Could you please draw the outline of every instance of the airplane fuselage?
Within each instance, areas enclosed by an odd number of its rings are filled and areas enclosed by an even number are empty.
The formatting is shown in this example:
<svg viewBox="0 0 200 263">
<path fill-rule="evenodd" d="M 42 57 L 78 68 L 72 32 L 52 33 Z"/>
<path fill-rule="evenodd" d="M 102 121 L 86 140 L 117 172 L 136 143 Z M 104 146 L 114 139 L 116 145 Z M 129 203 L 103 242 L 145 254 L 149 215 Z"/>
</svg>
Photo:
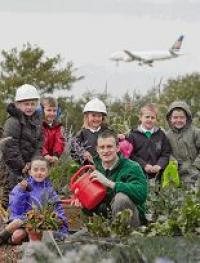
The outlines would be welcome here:
<svg viewBox="0 0 200 263">
<path fill-rule="evenodd" d="M 178 57 L 178 56 L 182 54 L 179 53 L 181 47 L 184 36 L 182 34 L 168 50 L 164 50 L 146 51 L 130 51 L 127 49 L 122 50 L 124 51 L 119 51 L 112 54 L 110 58 L 110 60 L 118 62 L 122 61 L 127 62 L 137 61 L 139 65 L 148 64 L 146 65 L 152 66 L 153 62 L 155 61 L 159 61 L 166 60 Z"/>
<path fill-rule="evenodd" d="M 144 60 L 143 62 L 146 61 L 152 62 L 154 61 L 165 60 L 177 57 L 180 54 L 176 53 L 172 53 L 169 51 L 168 50 L 164 51 L 160 50 L 162 51 L 134 51 L 133 54 L 138 57 L 142 58 L 141 61 Z M 123 51 L 119 51 L 114 53 L 113 53 L 110 58 L 112 60 L 117 62 L 121 61 L 128 62 L 136 61 L 139 59 L 135 59 L 129 56 L 124 52 Z"/>
</svg>

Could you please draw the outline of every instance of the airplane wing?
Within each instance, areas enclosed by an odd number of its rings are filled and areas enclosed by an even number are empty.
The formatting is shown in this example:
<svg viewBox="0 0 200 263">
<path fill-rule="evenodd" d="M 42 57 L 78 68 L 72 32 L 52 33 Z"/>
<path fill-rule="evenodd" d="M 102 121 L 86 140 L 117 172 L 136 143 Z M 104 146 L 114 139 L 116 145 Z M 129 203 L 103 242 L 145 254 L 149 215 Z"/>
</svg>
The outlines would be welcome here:
<svg viewBox="0 0 200 263">
<path fill-rule="evenodd" d="M 124 50 L 124 51 L 132 60 L 143 61 L 145 60 L 139 56 L 135 55 L 129 51 L 128 50 Z"/>
<path fill-rule="evenodd" d="M 143 58 L 139 56 L 134 54 L 131 52 L 127 50 L 124 50 L 125 53 L 133 60 L 139 61 L 139 63 L 141 63 L 149 65 L 151 68 L 153 65 L 152 66 L 153 60 L 148 60 Z"/>
</svg>

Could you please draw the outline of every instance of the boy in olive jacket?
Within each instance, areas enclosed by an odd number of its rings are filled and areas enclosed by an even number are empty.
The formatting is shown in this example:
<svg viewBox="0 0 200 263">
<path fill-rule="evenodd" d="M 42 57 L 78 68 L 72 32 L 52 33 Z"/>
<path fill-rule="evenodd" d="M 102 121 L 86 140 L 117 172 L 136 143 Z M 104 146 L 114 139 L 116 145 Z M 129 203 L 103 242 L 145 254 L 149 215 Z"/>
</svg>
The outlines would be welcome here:
<svg viewBox="0 0 200 263">
<path fill-rule="evenodd" d="M 107 194 L 105 198 L 95 209 L 91 210 L 83 210 L 90 214 L 92 213 L 101 214 L 107 217 L 108 215 L 108 211 L 111 210 L 113 219 L 117 213 L 126 209 L 131 209 L 133 212 L 132 218 L 130 220 L 130 225 L 136 227 L 144 223 L 145 223 L 145 203 L 147 196 L 147 180 L 139 164 L 131 160 L 125 158 L 118 154 L 119 150 L 118 140 L 116 134 L 112 131 L 107 129 L 98 136 L 97 145 L 97 151 L 100 157 L 94 159 L 94 163 L 97 169 L 89 176 L 92 181 L 97 181 L 103 184 L 107 189 Z"/>
<path fill-rule="evenodd" d="M 169 106 L 166 118 L 169 125 L 169 129 L 166 134 L 169 140 L 172 150 L 172 159 L 176 159 L 178 163 L 179 167 L 179 173 L 181 180 L 185 185 L 190 187 L 195 185 L 200 178 L 200 129 L 192 124 L 192 115 L 189 107 L 186 102 L 182 101 L 175 101 Z"/>
</svg>

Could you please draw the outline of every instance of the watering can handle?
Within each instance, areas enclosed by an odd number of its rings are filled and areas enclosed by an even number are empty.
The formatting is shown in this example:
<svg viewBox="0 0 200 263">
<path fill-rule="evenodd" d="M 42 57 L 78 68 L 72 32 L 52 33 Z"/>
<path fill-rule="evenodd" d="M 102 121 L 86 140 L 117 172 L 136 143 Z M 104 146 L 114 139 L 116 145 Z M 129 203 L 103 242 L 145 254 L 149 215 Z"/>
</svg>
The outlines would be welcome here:
<svg viewBox="0 0 200 263">
<path fill-rule="evenodd" d="M 61 204 L 70 205 L 71 205 L 71 203 L 73 200 L 73 198 L 68 198 L 70 199 L 63 199 L 59 200 L 61 201 Z"/>
<path fill-rule="evenodd" d="M 74 183 L 77 179 L 82 173 L 83 172 L 90 169 L 93 170 L 95 170 L 95 166 L 93 165 L 86 165 L 82 167 L 71 177 L 70 183 L 70 187 L 69 187 L 71 191 L 75 190 L 73 189 L 73 185 Z"/>
</svg>

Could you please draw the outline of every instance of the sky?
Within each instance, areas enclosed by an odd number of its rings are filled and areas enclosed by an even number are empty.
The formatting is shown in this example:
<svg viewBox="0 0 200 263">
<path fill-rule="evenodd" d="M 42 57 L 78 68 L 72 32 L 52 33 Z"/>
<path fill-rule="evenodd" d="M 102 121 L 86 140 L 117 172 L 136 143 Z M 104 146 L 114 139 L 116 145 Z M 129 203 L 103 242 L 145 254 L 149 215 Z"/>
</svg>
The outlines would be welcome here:
<svg viewBox="0 0 200 263">
<path fill-rule="evenodd" d="M 95 93 L 104 91 L 106 86 L 108 92 L 115 98 L 119 98 L 127 92 L 131 95 L 135 91 L 143 94 L 160 83 L 164 84 L 169 78 L 173 78 L 194 72 L 199 72 L 200 66 L 200 58 L 199 54 L 200 40 L 199 34 L 200 22 L 200 0 L 194 0 L 74 0 L 0 0 L 0 29 L 1 34 L 0 49 L 10 50 L 15 47 L 22 48 L 23 44 L 28 42 L 45 50 L 47 56 L 54 56 L 61 53 L 65 65 L 69 60 L 73 62 L 76 69 L 76 74 L 85 76 L 84 80 L 80 81 L 73 85 L 72 90 L 65 95 L 81 96 L 84 92 L 91 91 Z M 136 62 L 128 63 L 120 63 L 118 67 L 107 58 L 115 51 L 126 49 L 133 51 L 146 50 L 157 50 L 168 49 L 182 33 L 185 37 L 181 50 L 185 55 L 172 60 L 155 63 L 153 69 L 147 66 L 139 67 Z"/>
</svg>

